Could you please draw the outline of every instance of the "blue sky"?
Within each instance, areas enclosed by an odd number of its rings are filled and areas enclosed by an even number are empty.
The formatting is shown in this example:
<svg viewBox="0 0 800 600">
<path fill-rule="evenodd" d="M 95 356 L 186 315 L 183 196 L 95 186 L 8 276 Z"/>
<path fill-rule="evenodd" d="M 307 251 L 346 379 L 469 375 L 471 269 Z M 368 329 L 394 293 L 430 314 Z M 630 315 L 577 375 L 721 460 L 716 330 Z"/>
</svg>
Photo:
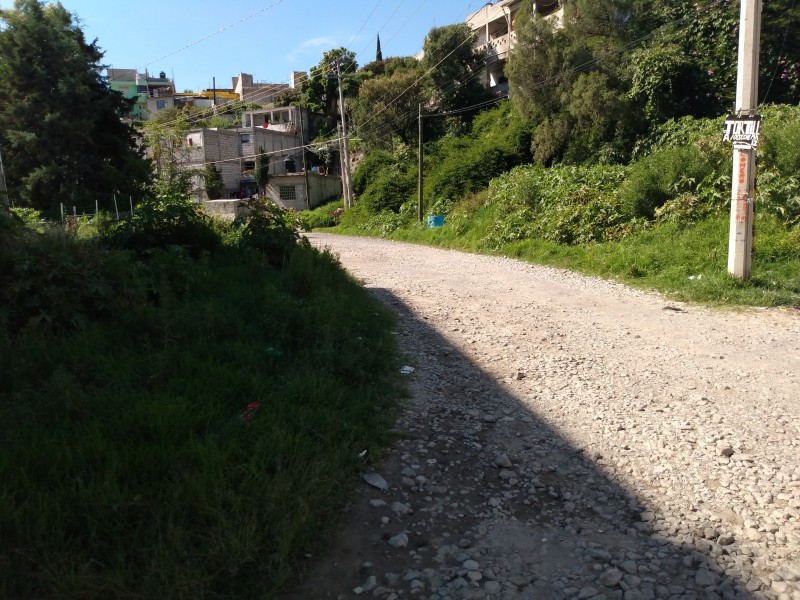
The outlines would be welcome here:
<svg viewBox="0 0 800 600">
<path fill-rule="evenodd" d="M 305 70 L 318 63 L 324 51 L 342 45 L 358 53 L 358 64 L 370 62 L 375 57 L 375 35 L 380 33 L 383 57 L 412 55 L 420 49 L 426 33 L 433 27 L 464 21 L 465 17 L 485 4 L 486 0 L 304 0 L 123 0 L 61 0 L 64 6 L 79 17 L 88 40 L 97 39 L 105 54 L 105 63 L 117 68 L 146 68 L 153 74 L 163 71 L 174 77 L 178 91 L 210 88 L 214 76 L 219 88 L 231 87 L 231 78 L 241 72 L 253 74 L 256 81 L 287 82 L 292 70 Z M 14 0 L 0 0 L 0 8 L 11 8 Z"/>
</svg>

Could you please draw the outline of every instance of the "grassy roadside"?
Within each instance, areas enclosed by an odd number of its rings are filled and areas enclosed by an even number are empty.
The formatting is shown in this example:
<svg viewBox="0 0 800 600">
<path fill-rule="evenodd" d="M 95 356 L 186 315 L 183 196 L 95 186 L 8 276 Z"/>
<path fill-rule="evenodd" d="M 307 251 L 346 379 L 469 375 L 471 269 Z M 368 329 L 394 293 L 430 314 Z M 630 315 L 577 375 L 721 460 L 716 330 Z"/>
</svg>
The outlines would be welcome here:
<svg viewBox="0 0 800 600">
<path fill-rule="evenodd" d="M 525 238 L 497 245 L 489 243 L 490 232 L 504 219 L 496 204 L 488 201 L 486 191 L 464 198 L 454 205 L 443 227 L 430 229 L 412 220 L 405 220 L 401 226 L 388 231 L 378 223 L 353 219 L 337 226 L 318 230 L 350 235 L 372 236 L 480 253 L 513 257 L 533 263 L 557 267 L 619 281 L 638 288 L 658 291 L 677 300 L 724 306 L 800 306 L 800 229 L 786 227 L 771 215 L 757 214 L 752 278 L 744 283 L 727 275 L 728 215 L 721 209 L 692 224 L 661 223 L 631 234 L 621 240 L 574 245 L 533 238 Z"/>
<path fill-rule="evenodd" d="M 33 317 L 23 324 L 0 312 L 0 598 L 270 598 L 293 578 L 304 555 L 315 550 L 335 524 L 356 476 L 386 443 L 400 391 L 395 377 L 397 360 L 390 314 L 342 270 L 334 257 L 301 244 L 277 267 L 259 253 L 228 246 L 197 256 L 173 247 L 137 256 L 127 251 L 101 250 L 93 242 L 42 238 L 27 246 L 0 244 L 0 273 L 22 282 L 13 299 L 47 304 L 47 294 L 83 299 L 68 311 L 89 316 L 67 326 Z M 37 270 L 43 256 L 52 257 L 52 264 Z M 49 309 L 56 322 L 68 318 Z"/>
<path fill-rule="evenodd" d="M 331 214 L 331 205 L 303 214 L 304 221 L 313 228 L 337 226 L 331 231 L 353 235 L 370 235 L 483 253 L 503 255 L 622 281 L 628 285 L 659 291 L 677 299 L 716 305 L 747 306 L 800 305 L 800 145 L 800 106 L 770 105 L 763 108 L 764 125 L 757 155 L 758 169 L 753 267 L 751 280 L 743 283 L 727 276 L 728 233 L 732 164 L 730 145 L 722 141 L 723 119 L 685 117 L 664 122 L 640 140 L 631 160 L 606 160 L 597 155 L 545 165 L 532 160 L 534 145 L 526 134 L 528 125 L 507 105 L 481 113 L 469 132 L 445 136 L 425 149 L 424 213 L 446 217 L 443 228 L 427 229 L 417 221 L 417 191 L 405 183 L 417 176 L 417 167 L 406 152 L 372 151 L 354 173 L 355 206 L 343 214 Z"/>
</svg>

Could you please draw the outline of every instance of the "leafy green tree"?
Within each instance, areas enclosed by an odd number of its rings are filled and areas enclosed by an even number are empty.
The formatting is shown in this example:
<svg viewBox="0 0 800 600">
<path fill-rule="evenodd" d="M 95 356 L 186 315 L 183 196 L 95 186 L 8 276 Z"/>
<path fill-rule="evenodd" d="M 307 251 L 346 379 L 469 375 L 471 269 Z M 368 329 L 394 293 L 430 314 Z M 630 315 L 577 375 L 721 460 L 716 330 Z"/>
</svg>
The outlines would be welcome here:
<svg viewBox="0 0 800 600">
<path fill-rule="evenodd" d="M 277 107 L 282 107 L 296 105 L 300 104 L 302 100 L 302 94 L 298 88 L 284 90 L 273 97 L 273 104 Z"/>
<path fill-rule="evenodd" d="M 358 64 L 355 59 L 355 53 L 342 47 L 325 52 L 318 65 L 311 67 L 309 77 L 301 84 L 301 90 L 303 97 L 303 104 L 313 111 L 318 112 L 331 116 L 337 115 L 339 96 L 337 76 L 337 66 L 343 76 L 342 89 L 345 97 L 355 97 L 358 92 L 360 78 L 355 75 L 358 68 Z"/>
<path fill-rule="evenodd" d="M 135 143 L 134 130 L 120 120 L 130 106 L 121 94 L 111 90 L 101 73 L 103 54 L 96 41 L 88 44 L 74 17 L 59 3 L 46 3 L 42 0 L 16 0 L 13 9 L 0 10 L 0 142 L 10 195 L 17 202 L 54 214 L 60 202 L 86 210 L 94 208 L 95 200 L 110 201 L 112 194 L 138 195 L 148 183 L 149 169 Z"/>
<path fill-rule="evenodd" d="M 473 33 L 467 25 L 462 23 L 432 29 L 426 37 L 423 48 L 424 52 L 423 67 L 431 71 L 427 84 L 427 92 L 434 107 L 440 111 L 449 111 L 469 107 L 490 97 L 487 89 L 480 83 L 480 74 L 487 57 L 472 51 Z"/>
<path fill-rule="evenodd" d="M 391 148 L 394 136 L 407 144 L 414 142 L 417 136 L 417 127 L 418 105 L 423 102 L 423 95 L 420 71 L 400 71 L 390 77 L 384 76 L 367 80 L 362 83 L 354 112 L 357 134 L 365 141 L 367 146 L 373 148 Z"/>
<path fill-rule="evenodd" d="M 143 124 L 141 130 L 155 176 L 157 193 L 161 195 L 188 195 L 192 192 L 194 172 L 183 167 L 189 162 L 191 149 L 185 144 L 186 135 L 191 127 L 195 125 L 192 111 L 179 108 L 171 108 L 158 112 L 154 117 Z"/>
</svg>

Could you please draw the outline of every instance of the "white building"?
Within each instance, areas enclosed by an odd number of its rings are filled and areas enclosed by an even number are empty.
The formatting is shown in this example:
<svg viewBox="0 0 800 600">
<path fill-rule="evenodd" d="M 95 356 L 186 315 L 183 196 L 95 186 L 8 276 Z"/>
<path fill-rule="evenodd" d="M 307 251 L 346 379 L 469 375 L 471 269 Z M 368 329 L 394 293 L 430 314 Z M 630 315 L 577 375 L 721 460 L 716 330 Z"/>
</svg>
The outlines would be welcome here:
<svg viewBox="0 0 800 600">
<path fill-rule="evenodd" d="M 514 14 L 522 7 L 524 2 L 532 2 L 532 10 L 534 15 L 557 19 L 559 23 L 563 22 L 564 0 L 497 0 L 493 3 L 489 2 L 466 18 L 466 23 L 476 35 L 473 50 L 486 53 L 487 64 L 483 74 L 483 84 L 496 93 L 503 94 L 508 92 L 508 83 L 504 73 L 504 67 L 510 50 L 516 42 L 516 34 L 513 29 Z"/>
</svg>

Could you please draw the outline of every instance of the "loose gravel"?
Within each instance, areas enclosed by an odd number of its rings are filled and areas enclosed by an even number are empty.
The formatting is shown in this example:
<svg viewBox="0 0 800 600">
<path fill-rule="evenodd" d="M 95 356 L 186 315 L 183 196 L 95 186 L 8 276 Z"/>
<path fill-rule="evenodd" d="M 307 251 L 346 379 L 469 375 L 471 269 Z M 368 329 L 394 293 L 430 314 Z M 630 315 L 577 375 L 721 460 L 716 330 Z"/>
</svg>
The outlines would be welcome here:
<svg viewBox="0 0 800 600">
<path fill-rule="evenodd" d="M 362 598 L 443 600 L 450 599 L 757 599 L 800 600 L 800 397 L 796 373 L 800 360 L 800 315 L 790 310 L 719 311 L 678 303 L 611 282 L 515 261 L 378 240 L 309 234 L 312 243 L 338 254 L 344 266 L 398 314 L 396 335 L 413 373 L 407 375 L 413 394 L 396 425 L 398 440 L 372 473 L 365 473 L 343 518 L 342 530 L 325 556 L 311 558 L 308 576 L 286 599 Z"/>
</svg>

